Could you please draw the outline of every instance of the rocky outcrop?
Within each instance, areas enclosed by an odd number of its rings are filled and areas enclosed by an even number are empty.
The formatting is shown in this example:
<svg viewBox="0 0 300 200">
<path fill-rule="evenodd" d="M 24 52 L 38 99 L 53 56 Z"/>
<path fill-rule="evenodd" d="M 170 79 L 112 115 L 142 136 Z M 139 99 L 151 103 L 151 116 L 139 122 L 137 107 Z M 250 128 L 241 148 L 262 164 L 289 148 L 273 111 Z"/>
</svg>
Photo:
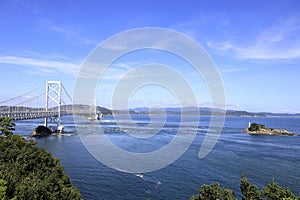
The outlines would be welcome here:
<svg viewBox="0 0 300 200">
<path fill-rule="evenodd" d="M 33 132 L 28 136 L 33 137 L 39 137 L 52 135 L 53 133 L 48 127 L 42 126 L 39 126 L 33 130 Z"/>
<path fill-rule="evenodd" d="M 268 135 L 285 136 L 298 136 L 298 135 L 288 131 L 284 129 L 277 129 L 269 128 L 264 125 L 255 123 L 252 123 L 249 128 L 244 129 L 243 131 L 249 134 L 256 135 Z"/>
</svg>

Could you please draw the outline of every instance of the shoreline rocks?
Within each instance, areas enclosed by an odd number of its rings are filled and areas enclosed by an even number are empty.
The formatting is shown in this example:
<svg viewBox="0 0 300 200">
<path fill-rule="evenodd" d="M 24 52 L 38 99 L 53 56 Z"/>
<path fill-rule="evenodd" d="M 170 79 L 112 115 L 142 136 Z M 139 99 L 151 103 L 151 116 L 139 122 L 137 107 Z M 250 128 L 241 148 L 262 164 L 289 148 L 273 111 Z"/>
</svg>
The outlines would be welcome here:
<svg viewBox="0 0 300 200">
<path fill-rule="evenodd" d="M 284 129 L 277 129 L 269 128 L 264 125 L 255 123 L 253 123 L 249 126 L 250 127 L 243 130 L 244 132 L 253 135 L 266 135 L 283 136 L 298 136 L 298 135 L 288 131 Z"/>
<path fill-rule="evenodd" d="M 41 137 L 53 135 L 53 132 L 47 127 L 43 126 L 39 126 L 35 128 L 32 133 L 29 134 L 30 137 Z"/>
</svg>

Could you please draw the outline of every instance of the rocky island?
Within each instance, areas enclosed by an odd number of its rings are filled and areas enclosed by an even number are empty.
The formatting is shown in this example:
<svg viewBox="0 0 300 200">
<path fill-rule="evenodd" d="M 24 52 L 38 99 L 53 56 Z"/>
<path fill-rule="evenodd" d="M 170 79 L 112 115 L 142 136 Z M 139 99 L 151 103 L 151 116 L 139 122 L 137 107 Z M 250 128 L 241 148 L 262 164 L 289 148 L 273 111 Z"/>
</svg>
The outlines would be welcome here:
<svg viewBox="0 0 300 200">
<path fill-rule="evenodd" d="M 243 130 L 244 132 L 253 135 L 268 135 L 285 136 L 297 136 L 297 134 L 295 134 L 284 129 L 277 129 L 269 128 L 264 125 L 255 123 L 253 123 L 249 126 L 250 127 Z"/>
<path fill-rule="evenodd" d="M 41 137 L 46 136 L 53 135 L 53 133 L 48 127 L 42 126 L 38 126 L 38 127 L 34 129 L 32 133 L 29 134 L 30 137 Z"/>
</svg>

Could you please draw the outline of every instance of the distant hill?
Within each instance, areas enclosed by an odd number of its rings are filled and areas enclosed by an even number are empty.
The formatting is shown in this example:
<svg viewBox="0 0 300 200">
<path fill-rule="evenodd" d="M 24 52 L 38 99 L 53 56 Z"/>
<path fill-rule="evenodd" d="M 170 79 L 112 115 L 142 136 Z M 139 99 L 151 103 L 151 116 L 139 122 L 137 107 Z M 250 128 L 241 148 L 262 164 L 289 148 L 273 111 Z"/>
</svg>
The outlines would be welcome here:
<svg viewBox="0 0 300 200">
<path fill-rule="evenodd" d="M 91 106 L 87 105 L 79 104 L 76 104 L 72 105 L 65 105 L 61 106 L 61 110 L 67 110 L 68 112 L 72 112 L 74 110 L 75 113 L 89 113 L 91 110 Z M 98 111 L 96 112 L 101 112 L 105 115 L 111 115 L 112 113 L 112 111 L 111 110 L 104 107 L 97 106 L 96 110 Z"/>
<path fill-rule="evenodd" d="M 177 115 L 181 114 L 190 115 L 198 115 L 199 113 L 203 116 L 216 115 L 216 116 L 221 115 L 231 116 L 252 117 L 300 117 L 300 113 L 293 114 L 289 113 L 282 113 L 260 112 L 253 112 L 234 110 L 226 110 L 206 107 L 188 106 L 183 108 L 175 107 L 157 108 L 139 107 L 131 109 L 130 108 L 128 113 L 135 114 L 161 114 L 165 113 L 172 115 L 172 114 Z M 74 110 L 74 112 L 79 115 L 84 114 L 88 114 L 91 110 L 91 106 L 79 104 L 73 105 L 65 105 L 61 106 L 61 110 L 66 112 L 68 114 L 72 114 Z M 97 106 L 97 112 L 101 112 L 105 115 L 110 115 L 113 113 L 118 114 L 122 114 L 128 111 L 120 109 L 121 110 L 111 110 L 104 107 Z M 10 110 L 16 110 L 21 108 L 30 111 L 44 109 L 42 108 L 18 107 L 11 107 Z M 0 106 L 0 111 L 6 108 L 6 106 Z M 56 110 L 57 108 L 55 107 L 49 110 Z"/>
<path fill-rule="evenodd" d="M 300 117 L 300 113 L 294 114 L 286 113 L 282 113 L 260 112 L 253 112 L 234 110 L 225 110 L 213 108 L 206 107 L 188 106 L 189 107 L 178 108 L 178 107 L 156 108 L 152 108 L 152 109 L 145 107 L 140 107 L 132 109 L 129 110 L 130 113 L 141 114 L 146 114 L 150 113 L 155 114 L 161 114 L 165 112 L 161 110 L 164 109 L 166 113 L 171 114 L 179 114 L 194 115 L 198 115 L 200 112 L 200 115 L 224 115 L 226 112 L 226 116 L 230 116 L 261 117 L 278 117 L 282 116 L 295 117 Z M 115 110 L 112 112 L 117 113 L 121 113 L 125 111 L 123 110 Z"/>
</svg>

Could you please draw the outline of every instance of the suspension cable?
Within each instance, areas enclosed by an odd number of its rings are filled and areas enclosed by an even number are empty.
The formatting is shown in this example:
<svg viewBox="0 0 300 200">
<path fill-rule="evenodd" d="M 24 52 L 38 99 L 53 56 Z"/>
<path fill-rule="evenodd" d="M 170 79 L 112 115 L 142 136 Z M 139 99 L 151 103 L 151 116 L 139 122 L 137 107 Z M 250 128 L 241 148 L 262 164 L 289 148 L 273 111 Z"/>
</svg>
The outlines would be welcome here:
<svg viewBox="0 0 300 200">
<path fill-rule="evenodd" d="M 38 98 L 44 95 L 46 92 L 43 93 L 39 95 L 24 101 L 19 103 L 13 106 L 18 106 L 26 103 Z"/>
<path fill-rule="evenodd" d="M 45 85 L 43 84 L 34 89 L 30 91 L 18 96 L 7 100 L 1 101 L 0 100 L 0 104 L 3 104 L 16 99 L 22 97 L 31 93 L 39 89 Z"/>
<path fill-rule="evenodd" d="M 72 99 L 66 90 L 63 84 L 62 85 L 63 89 L 70 101 L 73 103 L 73 100 Z"/>
<path fill-rule="evenodd" d="M 2 111 L 8 109 L 12 107 L 16 107 L 26 103 L 34 100 L 44 95 L 46 92 L 43 93 L 32 98 L 28 99 L 24 101 L 14 105 L 1 108 L 0 107 L 0 111 Z"/>
</svg>

